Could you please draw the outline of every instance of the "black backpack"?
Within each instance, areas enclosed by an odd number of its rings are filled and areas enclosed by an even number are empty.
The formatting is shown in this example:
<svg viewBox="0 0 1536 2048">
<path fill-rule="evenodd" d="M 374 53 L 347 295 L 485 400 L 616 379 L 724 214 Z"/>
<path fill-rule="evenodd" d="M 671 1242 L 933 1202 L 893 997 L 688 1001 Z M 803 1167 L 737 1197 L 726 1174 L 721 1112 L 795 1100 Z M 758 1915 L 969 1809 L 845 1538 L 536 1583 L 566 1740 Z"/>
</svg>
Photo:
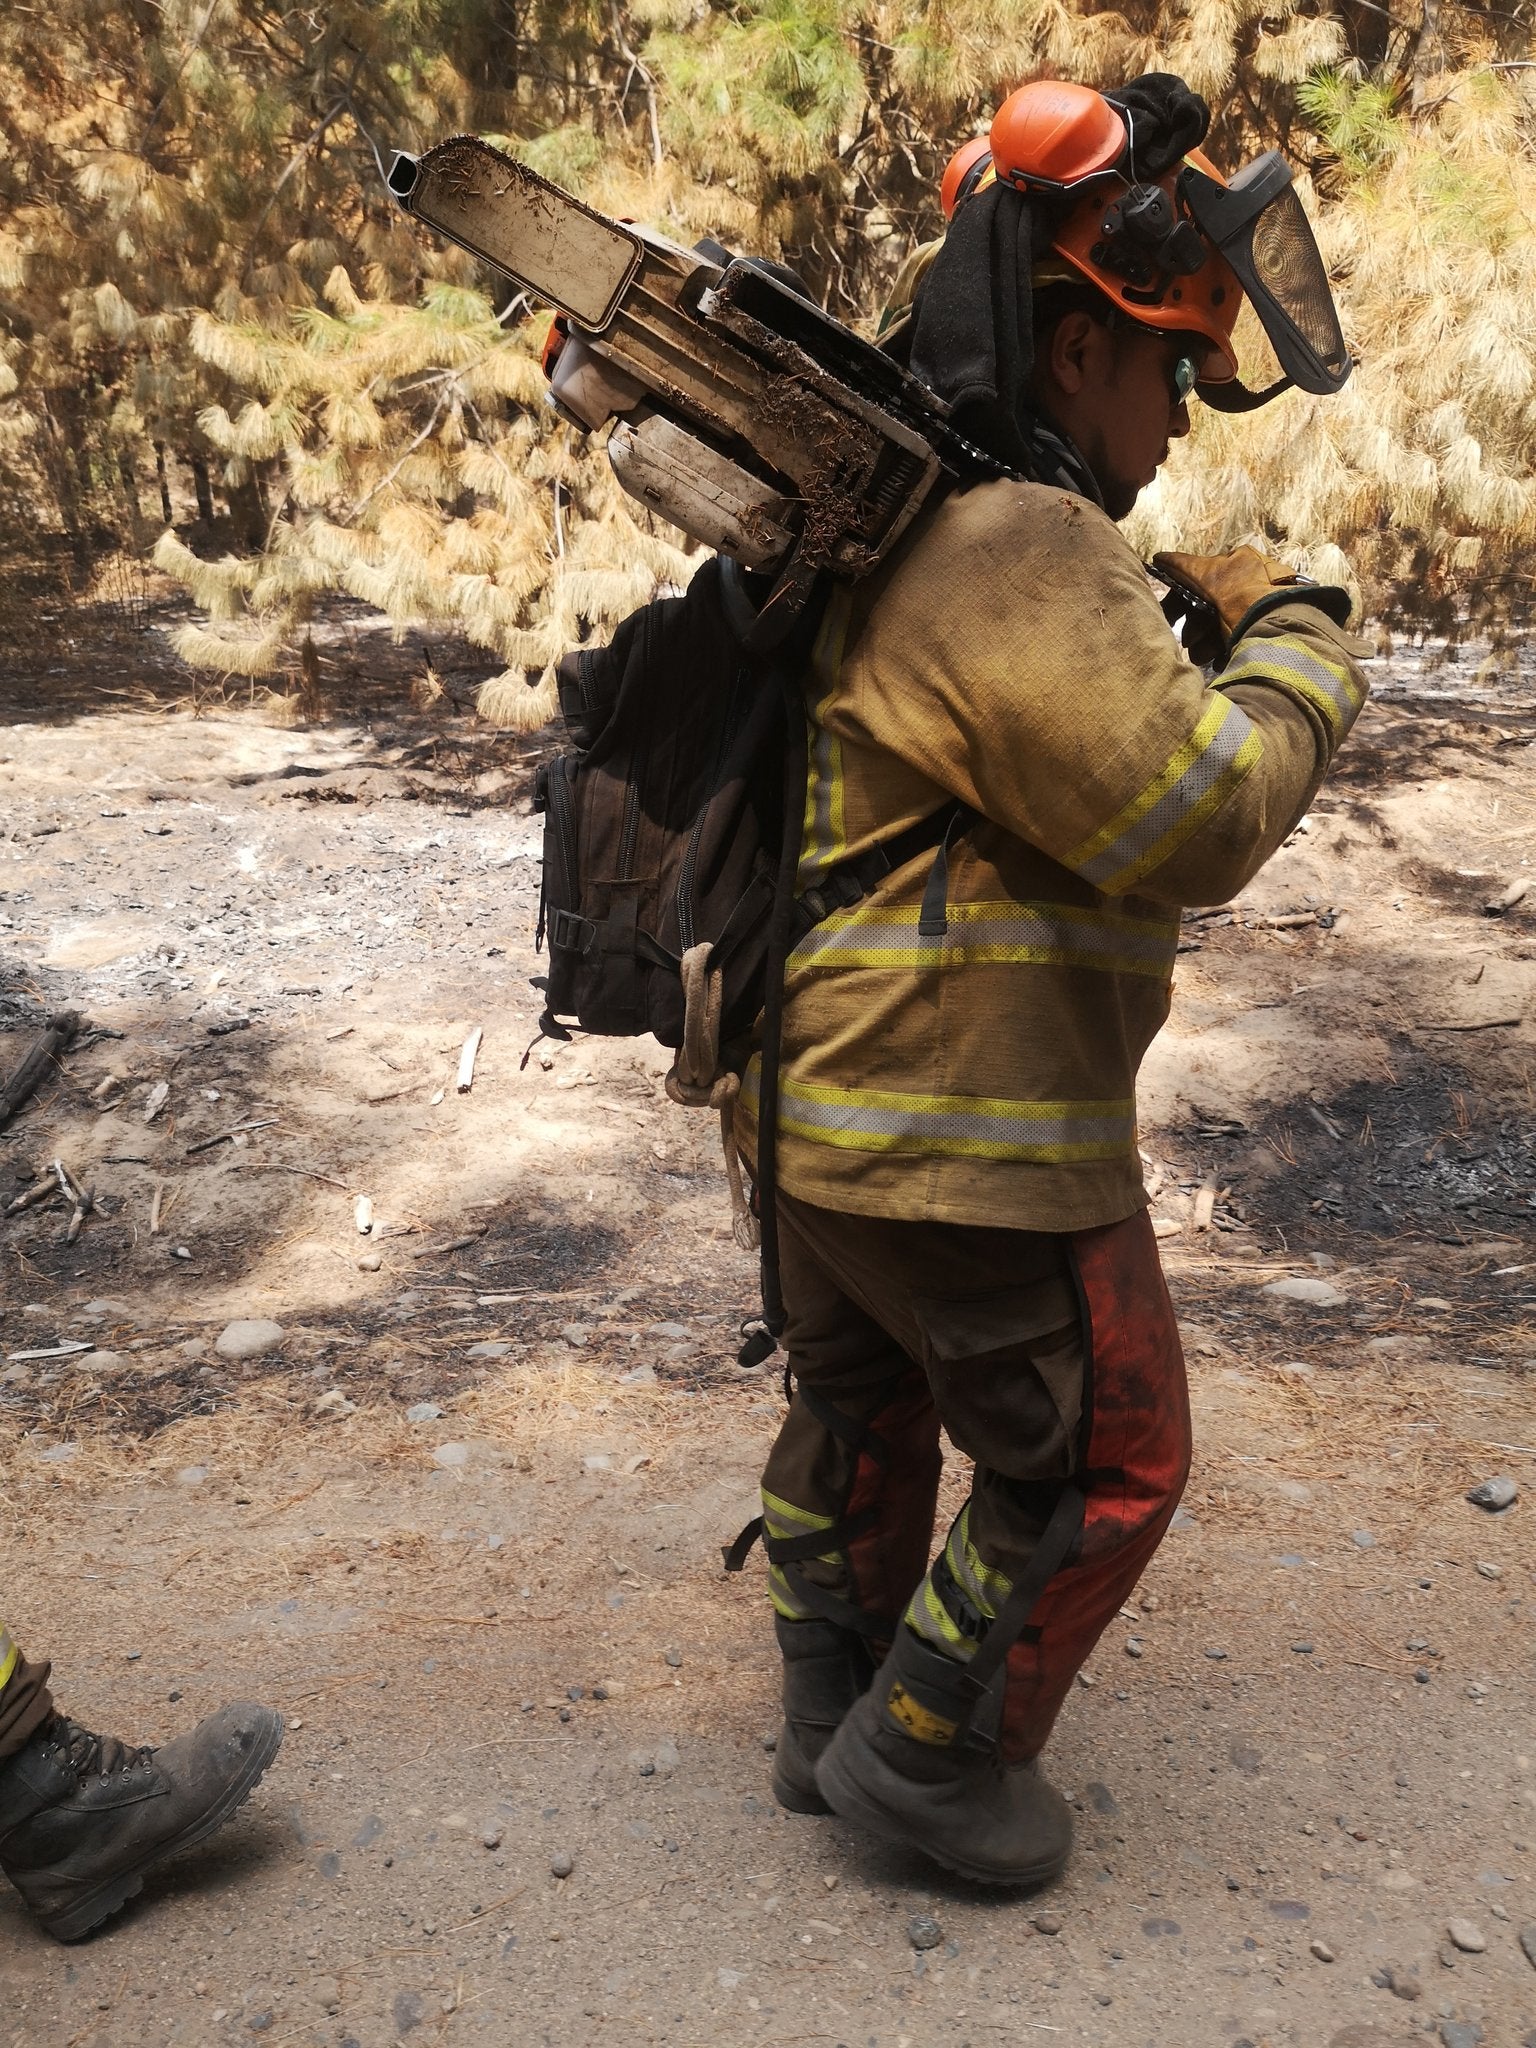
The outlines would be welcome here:
<svg viewBox="0 0 1536 2048">
<path fill-rule="evenodd" d="M 759 1016 L 763 1051 L 757 1185 L 764 1278 L 764 1320 L 750 1353 L 765 1357 L 782 1324 L 772 1206 L 779 1030 L 784 964 L 791 947 L 831 911 L 857 903 L 886 874 L 929 846 L 939 850 L 925 911 L 944 921 L 945 848 L 963 813 L 957 803 L 820 876 L 815 887 L 796 898 L 807 768 L 803 681 L 830 586 L 819 583 L 785 634 L 766 631 L 744 572 L 719 555 L 702 565 L 684 594 L 654 601 L 622 622 L 607 645 L 568 654 L 557 670 L 561 714 L 574 746 L 540 768 L 534 803 L 545 819 L 539 940 L 549 945 L 544 1031 L 568 1037 L 567 1020 L 600 1035 L 653 1035 L 678 1053 L 666 1085 L 674 1100 L 719 1110 L 739 1240 L 754 1242 L 730 1130 L 734 1100 Z"/>
</svg>

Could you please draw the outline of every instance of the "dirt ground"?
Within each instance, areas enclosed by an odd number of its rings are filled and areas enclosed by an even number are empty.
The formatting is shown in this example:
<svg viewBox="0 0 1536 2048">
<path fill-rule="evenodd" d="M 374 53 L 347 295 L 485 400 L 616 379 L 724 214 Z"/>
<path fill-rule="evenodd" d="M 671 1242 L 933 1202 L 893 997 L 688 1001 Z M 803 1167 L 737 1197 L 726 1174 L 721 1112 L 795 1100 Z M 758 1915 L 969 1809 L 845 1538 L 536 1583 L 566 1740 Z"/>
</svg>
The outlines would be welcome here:
<svg viewBox="0 0 1536 2048">
<path fill-rule="evenodd" d="M 60 1161 L 97 1199 L 73 1244 L 67 1207 L 38 1204 L 0 1224 L 0 1612 L 81 1720 L 160 1740 L 233 1695 L 268 1699 L 289 1717 L 284 1752 L 247 1810 L 84 1947 L 55 1948 L 0 1891 L 0 2040 L 18 2048 L 387 2043 L 957 2048 L 1050 2039 L 1118 2048 L 1506 2048 L 1536 2043 L 1536 1413 L 1536 674 L 1396 658 L 1307 825 L 1230 911 L 1189 918 L 1173 1021 L 1146 1072 L 1143 1147 L 1194 1381 L 1198 1464 L 1174 1531 L 1075 1689 L 1048 1760 L 1078 1809 L 1078 1848 L 1064 1883 L 1034 1900 L 982 1891 L 771 1802 L 776 1673 L 759 1563 L 728 1579 L 718 1549 L 745 1520 L 782 1401 L 777 1375 L 733 1362 L 755 1275 L 732 1241 L 713 1120 L 668 1105 L 650 1043 L 534 1045 L 538 828 L 528 797 L 537 748 L 474 723 L 468 657 L 432 651 L 446 694 L 422 704 L 423 655 L 338 614 L 321 640 L 328 715 L 194 692 L 153 630 L 13 656 L 0 710 L 0 1071 L 50 1010 L 88 1019 L 59 1073 L 0 1136 L 0 1209 Z M 214 1344 L 234 1318 L 272 1318 L 284 1334 L 265 1356 L 230 1360 Z M 1499 1515 L 1463 1495 L 1503 1473 L 1523 1492 Z M 462 1041 L 483 1029 L 471 1092 L 454 1087 Z M 1498 917 L 1483 905 L 1529 873 L 1532 893 Z M 1265 1292 L 1286 1278 L 1325 1283 L 1319 1302 Z M 1474 1922 L 1482 1950 L 1454 1947 L 1450 1920 Z M 938 1920 L 937 1946 L 914 1946 L 913 1916 Z"/>
</svg>

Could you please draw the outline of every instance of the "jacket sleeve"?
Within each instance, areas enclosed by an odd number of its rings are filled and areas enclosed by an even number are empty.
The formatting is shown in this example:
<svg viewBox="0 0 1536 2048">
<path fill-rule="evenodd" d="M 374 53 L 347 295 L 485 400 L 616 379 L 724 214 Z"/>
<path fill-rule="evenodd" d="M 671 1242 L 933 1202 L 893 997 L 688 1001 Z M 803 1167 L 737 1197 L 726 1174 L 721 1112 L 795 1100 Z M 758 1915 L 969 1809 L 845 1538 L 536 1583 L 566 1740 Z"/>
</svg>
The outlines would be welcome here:
<svg viewBox="0 0 1536 2048">
<path fill-rule="evenodd" d="M 1169 630 L 1137 556 L 1109 520 L 1079 499 L 1038 485 L 996 484 L 969 493 L 937 520 L 877 599 L 853 656 L 848 712 L 869 734 L 995 823 L 1036 846 L 1108 895 L 1134 893 L 1177 907 L 1224 902 L 1257 871 L 1302 817 L 1367 694 L 1357 643 L 1304 602 L 1275 610 L 1244 637 L 1211 687 L 1187 660 Z"/>
</svg>

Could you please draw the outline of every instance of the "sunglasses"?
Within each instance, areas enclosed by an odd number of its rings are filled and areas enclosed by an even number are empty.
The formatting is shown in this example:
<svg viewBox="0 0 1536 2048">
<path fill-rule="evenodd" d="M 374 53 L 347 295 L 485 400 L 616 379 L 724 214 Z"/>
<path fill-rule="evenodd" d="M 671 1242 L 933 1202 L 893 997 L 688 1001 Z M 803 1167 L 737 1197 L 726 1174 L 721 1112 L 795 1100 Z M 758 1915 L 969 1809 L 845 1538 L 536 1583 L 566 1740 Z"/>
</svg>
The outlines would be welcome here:
<svg viewBox="0 0 1536 2048">
<path fill-rule="evenodd" d="M 1202 356 L 1186 351 L 1176 357 L 1170 369 L 1170 397 L 1174 407 L 1184 404 L 1194 391 L 1201 374 Z M 1164 342 L 1169 338 L 1163 331 L 1146 326 L 1123 313 L 1120 308 L 1110 308 L 1105 323 L 1113 330 L 1129 331 L 1153 337 Z"/>
</svg>

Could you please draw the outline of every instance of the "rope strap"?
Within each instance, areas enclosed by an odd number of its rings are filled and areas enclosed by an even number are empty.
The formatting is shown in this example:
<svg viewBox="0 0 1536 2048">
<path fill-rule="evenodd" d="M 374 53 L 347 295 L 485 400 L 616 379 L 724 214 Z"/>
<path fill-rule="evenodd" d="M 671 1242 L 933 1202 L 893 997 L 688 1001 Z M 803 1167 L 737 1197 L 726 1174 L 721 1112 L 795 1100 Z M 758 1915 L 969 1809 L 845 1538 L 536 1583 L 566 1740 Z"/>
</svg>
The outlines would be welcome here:
<svg viewBox="0 0 1536 2048">
<path fill-rule="evenodd" d="M 683 1042 L 665 1079 L 667 1097 L 682 1106 L 713 1108 L 719 1115 L 723 1156 L 730 1194 L 733 1238 L 747 1251 L 758 1249 L 760 1233 L 746 1194 L 734 1132 L 734 1108 L 740 1089 L 740 1075 L 720 1067 L 720 1031 L 723 1002 L 723 968 L 711 965 L 712 944 L 702 941 L 684 952 L 679 966 L 685 1005 Z"/>
</svg>

